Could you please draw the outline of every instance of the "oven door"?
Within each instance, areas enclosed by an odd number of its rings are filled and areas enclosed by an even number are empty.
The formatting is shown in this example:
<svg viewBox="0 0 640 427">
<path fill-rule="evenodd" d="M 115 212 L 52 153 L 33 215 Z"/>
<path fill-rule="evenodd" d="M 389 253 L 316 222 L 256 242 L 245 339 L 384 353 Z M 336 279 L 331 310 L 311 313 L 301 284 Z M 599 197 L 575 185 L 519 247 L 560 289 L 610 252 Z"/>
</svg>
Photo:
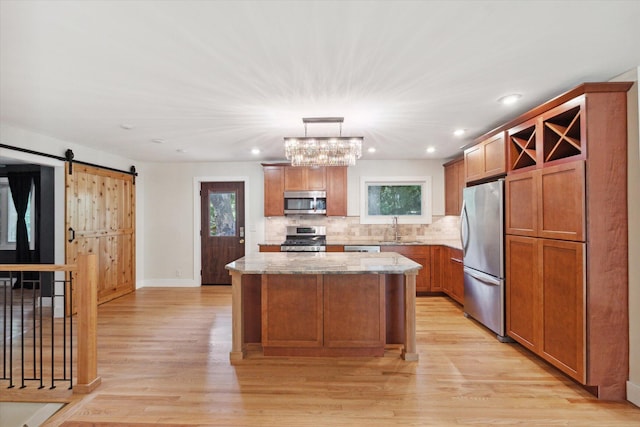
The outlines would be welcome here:
<svg viewBox="0 0 640 427">
<path fill-rule="evenodd" d="M 280 252 L 326 252 L 326 246 L 322 245 L 312 245 L 306 246 L 302 245 L 294 246 L 281 245 Z"/>
</svg>

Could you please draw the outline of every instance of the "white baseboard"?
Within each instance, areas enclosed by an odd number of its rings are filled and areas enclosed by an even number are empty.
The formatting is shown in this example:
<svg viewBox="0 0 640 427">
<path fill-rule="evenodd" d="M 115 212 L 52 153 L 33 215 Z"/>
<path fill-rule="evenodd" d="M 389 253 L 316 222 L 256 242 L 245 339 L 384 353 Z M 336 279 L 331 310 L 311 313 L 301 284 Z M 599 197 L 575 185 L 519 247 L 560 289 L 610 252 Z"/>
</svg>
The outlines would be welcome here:
<svg viewBox="0 0 640 427">
<path fill-rule="evenodd" d="M 640 385 L 634 383 L 630 381 L 627 381 L 627 400 L 637 406 L 640 407 Z"/>
<path fill-rule="evenodd" d="M 148 280 L 138 281 L 137 288 L 148 287 L 198 287 L 202 285 L 199 282 L 192 279 L 146 279 Z"/>
</svg>

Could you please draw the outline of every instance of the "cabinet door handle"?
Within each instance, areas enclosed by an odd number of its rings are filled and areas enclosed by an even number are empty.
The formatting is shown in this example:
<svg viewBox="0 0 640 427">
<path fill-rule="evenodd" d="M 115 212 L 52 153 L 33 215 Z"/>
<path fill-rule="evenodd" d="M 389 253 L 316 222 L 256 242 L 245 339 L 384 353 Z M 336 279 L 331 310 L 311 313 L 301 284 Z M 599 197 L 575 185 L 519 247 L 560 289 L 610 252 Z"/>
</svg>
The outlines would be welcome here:
<svg viewBox="0 0 640 427">
<path fill-rule="evenodd" d="M 75 240 L 75 230 L 71 227 L 68 228 L 69 235 L 68 242 L 71 243 Z"/>
</svg>

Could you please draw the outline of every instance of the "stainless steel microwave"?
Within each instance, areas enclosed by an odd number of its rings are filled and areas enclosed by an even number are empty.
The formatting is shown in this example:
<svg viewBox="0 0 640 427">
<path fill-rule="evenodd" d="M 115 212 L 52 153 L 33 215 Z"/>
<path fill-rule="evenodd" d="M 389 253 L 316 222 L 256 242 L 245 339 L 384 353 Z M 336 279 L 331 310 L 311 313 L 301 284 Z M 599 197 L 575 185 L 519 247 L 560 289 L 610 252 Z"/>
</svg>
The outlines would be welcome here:
<svg viewBox="0 0 640 427">
<path fill-rule="evenodd" d="M 326 215 L 326 191 L 284 191 L 284 215 L 304 215 L 313 214 Z"/>
</svg>

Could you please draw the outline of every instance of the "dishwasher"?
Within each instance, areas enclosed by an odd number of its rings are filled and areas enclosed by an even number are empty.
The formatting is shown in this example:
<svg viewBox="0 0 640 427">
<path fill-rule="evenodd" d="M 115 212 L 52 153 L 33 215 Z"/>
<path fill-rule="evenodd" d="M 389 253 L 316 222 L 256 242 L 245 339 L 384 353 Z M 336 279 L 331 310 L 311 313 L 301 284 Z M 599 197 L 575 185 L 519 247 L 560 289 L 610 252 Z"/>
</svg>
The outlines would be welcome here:
<svg viewBox="0 0 640 427">
<path fill-rule="evenodd" d="M 380 246 L 376 245 L 345 245 L 344 248 L 344 252 L 376 252 L 376 253 L 380 252 Z"/>
</svg>

